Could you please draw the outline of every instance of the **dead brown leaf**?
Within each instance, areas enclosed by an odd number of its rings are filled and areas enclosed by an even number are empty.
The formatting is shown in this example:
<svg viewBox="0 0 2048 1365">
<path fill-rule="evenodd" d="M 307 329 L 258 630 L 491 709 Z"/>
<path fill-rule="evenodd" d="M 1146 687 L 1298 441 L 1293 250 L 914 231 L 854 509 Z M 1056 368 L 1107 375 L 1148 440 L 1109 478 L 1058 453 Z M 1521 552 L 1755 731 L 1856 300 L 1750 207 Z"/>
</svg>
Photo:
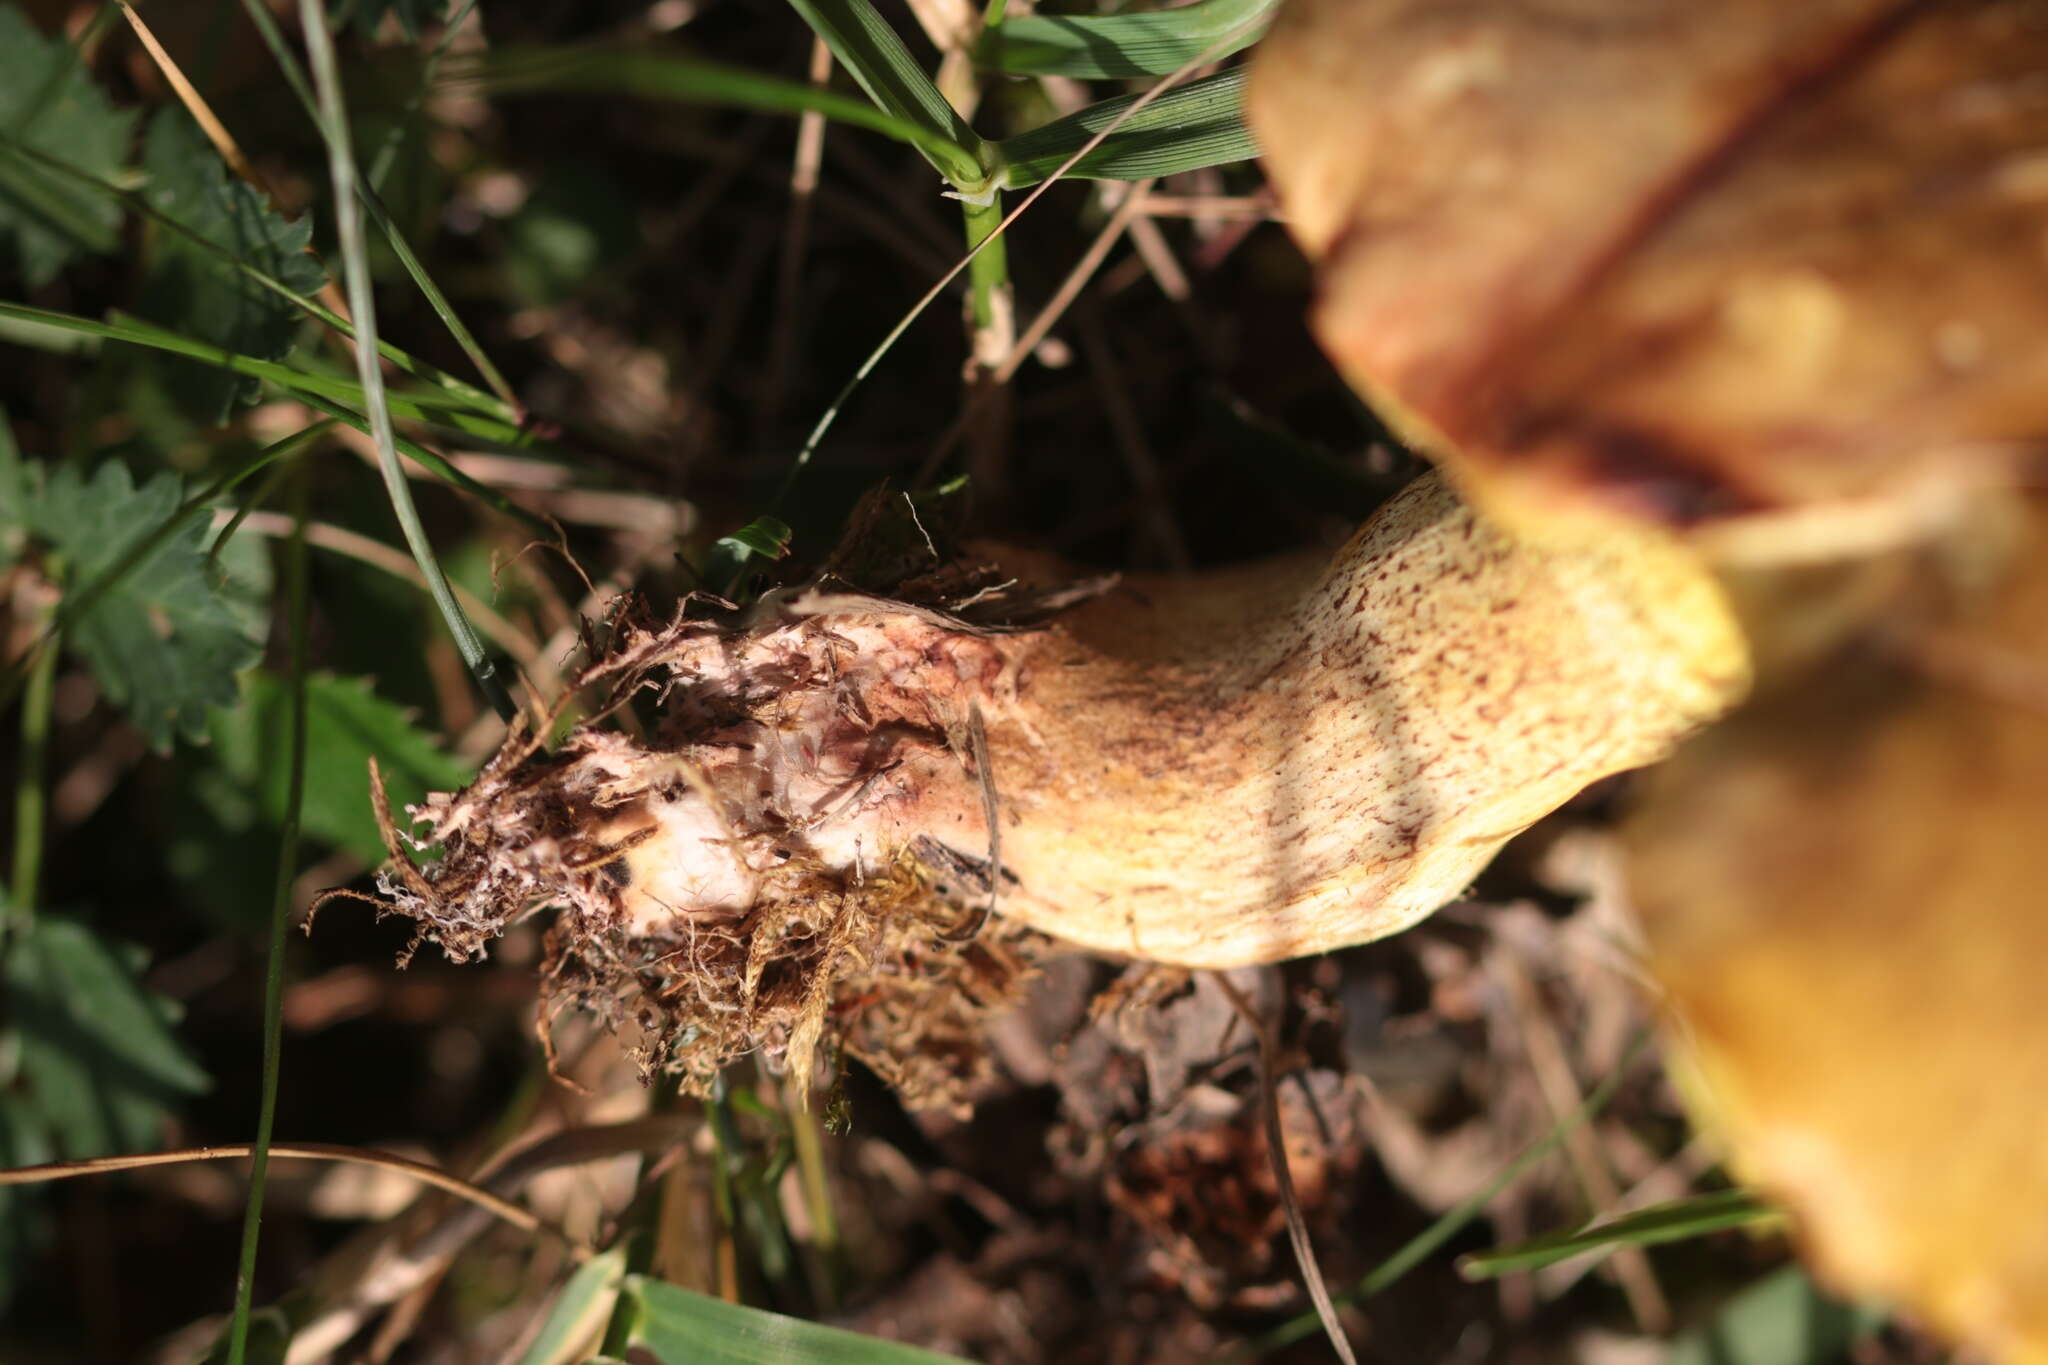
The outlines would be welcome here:
<svg viewBox="0 0 2048 1365">
<path fill-rule="evenodd" d="M 1321 269 L 1316 331 L 1347 376 L 1406 433 L 1499 507 L 1588 505 L 1685 525 L 1847 499 L 1883 500 L 1903 515 L 1915 494 L 2009 477 L 2048 437 L 2048 10 L 2027 0 L 1942 4 L 1841 0 L 1782 6 L 1769 0 L 1510 0 L 1481 6 L 1428 0 L 1293 0 L 1255 61 L 1248 109 L 1295 232 Z"/>
</svg>

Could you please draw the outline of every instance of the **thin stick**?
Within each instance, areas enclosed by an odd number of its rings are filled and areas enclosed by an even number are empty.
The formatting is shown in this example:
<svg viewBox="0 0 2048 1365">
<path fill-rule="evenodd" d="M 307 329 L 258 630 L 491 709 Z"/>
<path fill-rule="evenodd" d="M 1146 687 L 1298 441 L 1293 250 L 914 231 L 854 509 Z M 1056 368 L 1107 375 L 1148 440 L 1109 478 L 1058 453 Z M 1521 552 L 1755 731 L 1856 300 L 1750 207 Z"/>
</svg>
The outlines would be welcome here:
<svg viewBox="0 0 2048 1365">
<path fill-rule="evenodd" d="M 1576 1111 L 1556 1122 L 1548 1133 L 1532 1141 L 1496 1174 L 1393 1253 L 1341 1295 L 1345 1304 L 1360 1302 L 1387 1291 L 1452 1238 L 1504 1190 L 1553 1153 L 1571 1131 L 1596 1116 L 1617 1093 L 1637 1055 L 1651 1038 L 1647 1030 L 1638 1033 L 1608 1076 L 1590 1092 Z M 1259 1359 L 1313 1333 L 1318 1324 L 1318 1314 L 1302 1315 L 1219 1356 L 1213 1365 L 1226 1365 Z"/>
<path fill-rule="evenodd" d="M 1290 1242 L 1315 1310 L 1343 1365 L 1358 1364 L 1318 1265 L 1291 1174 L 1277 1097 L 1277 1046 L 1268 1025 L 1225 972 L 1215 972 L 1211 977 L 1255 1035 L 1260 1061 L 1261 1103 L 1269 1152 L 1287 1223 Z"/>
<path fill-rule="evenodd" d="M 1583 1103 L 1570 1060 L 1533 981 L 1511 951 L 1499 956 L 1498 964 L 1521 1027 L 1522 1039 L 1536 1080 L 1554 1120 L 1561 1120 Z M 1610 1263 L 1640 1330 L 1658 1336 L 1669 1330 L 1672 1312 L 1643 1247 L 1627 1244 L 1615 1248 Z M 1621 1192 L 1608 1166 L 1593 1126 L 1572 1128 L 1566 1139 L 1565 1150 L 1595 1217 L 1607 1216 L 1621 1205 Z"/>
<path fill-rule="evenodd" d="M 468 1242 L 488 1227 L 485 1215 L 470 1207 L 452 1211 L 423 1232 L 400 1220 L 387 1223 L 380 1244 L 363 1261 L 348 1268 L 341 1297 L 316 1306 L 292 1339 L 291 1363 L 320 1361 L 354 1335 L 378 1308 L 402 1298 L 432 1277 Z M 499 1196 L 508 1196 L 540 1171 L 676 1144 L 687 1139 L 691 1121 L 674 1116 L 661 1116 L 596 1127 L 566 1129 L 524 1145 L 505 1149 L 476 1171 L 471 1179 Z M 349 1254 L 345 1250 L 329 1260 L 327 1269 L 311 1278 L 314 1284 L 335 1284 L 337 1264 Z"/>
<path fill-rule="evenodd" d="M 375 1150 L 323 1143 L 273 1143 L 268 1150 L 271 1157 L 361 1164 L 394 1171 L 453 1194 L 522 1231 L 545 1235 L 559 1241 L 578 1262 L 590 1259 L 593 1249 L 512 1202 L 430 1164 Z M 0 1171 L 0 1186 L 34 1184 L 150 1167 L 252 1157 L 256 1145 L 241 1143 L 52 1163 Z"/>
</svg>

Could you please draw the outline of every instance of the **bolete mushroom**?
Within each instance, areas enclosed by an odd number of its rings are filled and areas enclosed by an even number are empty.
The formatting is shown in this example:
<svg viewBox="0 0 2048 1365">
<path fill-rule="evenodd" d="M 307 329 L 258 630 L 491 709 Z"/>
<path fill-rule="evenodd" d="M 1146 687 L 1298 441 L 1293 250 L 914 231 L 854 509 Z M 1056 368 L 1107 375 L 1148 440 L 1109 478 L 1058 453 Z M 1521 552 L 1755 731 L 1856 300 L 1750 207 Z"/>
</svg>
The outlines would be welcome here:
<svg viewBox="0 0 2048 1365">
<path fill-rule="evenodd" d="M 549 977 L 565 995 L 630 1015 L 657 1037 L 688 1041 L 691 1070 L 757 1044 L 807 1055 L 826 1028 L 906 1076 L 908 1040 L 863 1028 L 867 1013 L 932 1008 L 902 994 L 937 961 L 960 968 L 954 988 L 1002 994 L 1019 964 L 1001 957 L 1024 931 L 1101 952 L 1206 968 L 1269 962 L 1392 934 L 1454 898 L 1504 842 L 1599 777 L 1652 761 L 1739 696 L 1748 682 L 1745 648 L 1720 593 L 1684 550 L 1656 532 L 1569 541 L 1489 527 L 1431 474 L 1399 493 L 1332 559 L 1301 557 L 1184 578 L 1128 579 L 1029 629 L 989 630 L 947 607 L 861 595 L 826 581 L 769 595 L 737 621 L 690 619 L 627 628 L 585 681 L 610 685 L 617 700 L 654 688 L 659 716 L 644 739 L 585 725 L 551 755 L 516 736 L 471 788 L 418 809 L 441 856 L 416 868 L 400 856 L 382 889 L 427 937 L 463 954 L 539 903 L 560 904 Z M 1057 587 L 1063 572 L 1013 555 L 1009 572 Z M 964 945 L 992 905 L 1002 929 Z"/>
</svg>

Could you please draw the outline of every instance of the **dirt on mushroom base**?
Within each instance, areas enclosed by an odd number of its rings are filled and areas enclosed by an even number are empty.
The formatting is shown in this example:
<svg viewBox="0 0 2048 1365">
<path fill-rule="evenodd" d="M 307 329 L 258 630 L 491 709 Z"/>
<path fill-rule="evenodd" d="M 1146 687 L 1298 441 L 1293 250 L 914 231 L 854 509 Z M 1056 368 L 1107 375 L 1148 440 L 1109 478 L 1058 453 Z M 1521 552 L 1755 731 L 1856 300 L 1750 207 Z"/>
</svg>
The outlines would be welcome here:
<svg viewBox="0 0 2048 1365">
<path fill-rule="evenodd" d="M 680 1071 L 700 1088 L 732 1057 L 759 1047 L 805 1076 L 828 1034 L 898 1083 L 913 1103 L 955 1102 L 976 1073 L 975 1017 L 1006 1003 L 1050 941 L 1175 965 L 1225 967 L 1285 960 L 1398 932 L 1452 900 L 1507 840 L 1600 777 L 1650 761 L 1742 694 L 1747 654 L 1720 592 L 1685 552 L 1657 536 L 1565 543 L 1490 527 L 1430 476 L 1401 492 L 1331 560 L 1303 557 L 1107 592 L 1101 582 L 1034 592 L 993 570 L 939 569 L 872 596 L 829 574 L 804 588 L 770 592 L 746 612 L 624 621 L 577 689 L 603 692 L 594 715 L 551 754 L 516 734 L 468 790 L 407 811 L 439 856 L 415 867 L 387 813 L 386 899 L 454 957 L 467 957 L 536 905 L 564 907 L 548 944 L 546 1015 L 574 1003 L 640 1035 L 648 1067 Z M 640 736 L 596 727 L 646 692 L 654 699 Z M 1057 582 L 1065 571 L 1040 563 L 1025 572 Z"/>
<path fill-rule="evenodd" d="M 686 600 L 667 621 L 622 618 L 607 649 L 567 695 L 603 694 L 595 714 L 550 754 L 522 723 L 468 789 L 433 796 L 396 821 L 372 776 L 392 863 L 379 875 L 380 908 L 413 918 L 418 935 L 459 961 L 476 957 L 512 923 L 542 906 L 558 906 L 541 969 L 540 1031 L 545 1046 L 561 1011 L 584 1010 L 631 1041 L 645 1076 L 667 1071 L 700 1094 L 732 1059 L 753 1052 L 797 1075 L 811 1075 L 822 1042 L 863 1061 L 914 1106 L 953 1106 L 988 1070 L 982 1016 L 1010 1006 L 1052 941 L 1001 918 L 977 924 L 988 897 L 987 860 L 923 837 L 882 845 L 876 826 L 838 818 L 862 809 L 916 807 L 928 827 L 933 797 L 974 789 L 969 726 L 975 694 L 1003 668 L 997 632 L 932 606 L 816 587 L 794 594 L 770 593 L 748 612 L 696 617 L 705 599 Z M 914 586 L 949 605 L 1017 619 L 1060 605 L 1072 594 L 1021 595 L 957 572 Z M 643 739 L 597 727 L 646 692 L 660 715 Z"/>
</svg>

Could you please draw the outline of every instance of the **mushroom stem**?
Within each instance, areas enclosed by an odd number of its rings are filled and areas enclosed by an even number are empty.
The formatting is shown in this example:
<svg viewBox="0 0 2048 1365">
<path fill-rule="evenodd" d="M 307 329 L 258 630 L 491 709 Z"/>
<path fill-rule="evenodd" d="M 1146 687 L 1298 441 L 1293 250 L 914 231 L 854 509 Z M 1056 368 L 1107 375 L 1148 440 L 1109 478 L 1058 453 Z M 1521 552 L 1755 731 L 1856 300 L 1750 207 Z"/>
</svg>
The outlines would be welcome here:
<svg viewBox="0 0 2048 1365">
<path fill-rule="evenodd" d="M 1389 935 L 1455 898 L 1503 843 L 1599 777 L 1652 761 L 1739 696 L 1749 679 L 1743 641 L 1716 587 L 1684 550 L 1652 533 L 1571 545 L 1487 526 L 1434 475 L 1400 493 L 1327 564 L 1302 557 L 1192 577 L 1131 580 L 1031 631 L 994 634 L 908 604 L 816 589 L 766 600 L 743 630 L 685 621 L 628 636 L 606 671 L 665 687 L 662 729 L 647 746 L 587 728 L 551 759 L 499 765 L 470 791 L 424 810 L 450 854 L 424 870 L 442 904 L 412 904 L 432 936 L 473 948 L 482 929 L 544 897 L 631 936 L 674 936 L 853 895 L 908 869 L 948 911 L 933 923 L 960 925 L 995 892 L 987 852 L 1000 843 L 1000 917 L 1088 949 L 1208 969 L 1269 962 Z M 985 717 L 985 771 L 969 733 Z M 993 789 L 1001 839 L 987 827 Z M 1046 567 L 1010 557 L 1028 575 Z"/>
</svg>

